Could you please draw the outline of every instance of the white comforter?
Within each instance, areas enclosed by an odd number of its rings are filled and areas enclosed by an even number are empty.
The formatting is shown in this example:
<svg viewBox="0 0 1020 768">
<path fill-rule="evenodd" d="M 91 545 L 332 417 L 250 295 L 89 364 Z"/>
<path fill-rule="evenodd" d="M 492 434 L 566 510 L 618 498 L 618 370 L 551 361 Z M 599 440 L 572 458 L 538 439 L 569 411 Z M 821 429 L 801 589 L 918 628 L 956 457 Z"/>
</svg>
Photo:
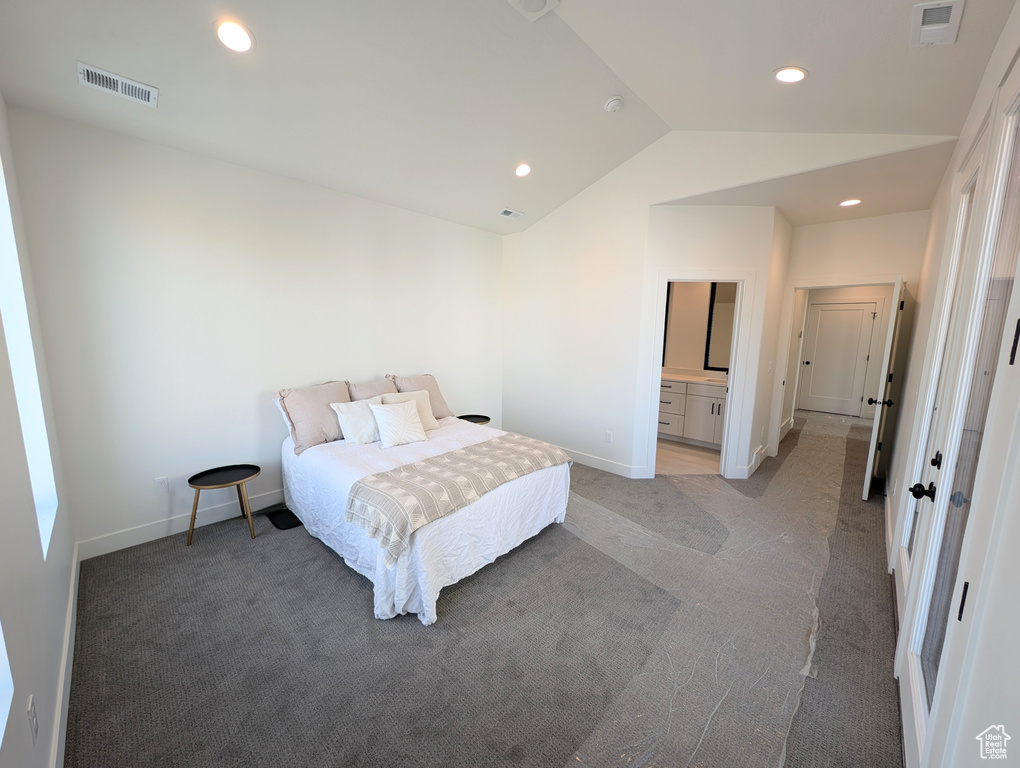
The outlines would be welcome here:
<svg viewBox="0 0 1020 768">
<path fill-rule="evenodd" d="M 411 545 L 391 568 L 386 566 L 383 549 L 358 526 L 345 521 L 347 497 L 354 482 L 369 474 L 385 471 L 496 437 L 506 433 L 453 418 L 441 419 L 439 428 L 426 433 L 428 440 L 383 450 L 379 443 L 349 446 L 344 440 L 316 446 L 295 457 L 291 437 L 284 441 L 282 455 L 285 500 L 289 508 L 299 517 L 308 531 L 338 553 L 347 564 L 374 582 L 375 616 L 381 619 L 414 612 L 425 626 L 436 621 L 436 602 L 441 589 L 480 569 L 554 522 L 563 522 L 569 490 L 569 466 L 552 466 L 500 486 L 476 502 L 444 518 L 430 523 L 412 534 Z"/>
</svg>

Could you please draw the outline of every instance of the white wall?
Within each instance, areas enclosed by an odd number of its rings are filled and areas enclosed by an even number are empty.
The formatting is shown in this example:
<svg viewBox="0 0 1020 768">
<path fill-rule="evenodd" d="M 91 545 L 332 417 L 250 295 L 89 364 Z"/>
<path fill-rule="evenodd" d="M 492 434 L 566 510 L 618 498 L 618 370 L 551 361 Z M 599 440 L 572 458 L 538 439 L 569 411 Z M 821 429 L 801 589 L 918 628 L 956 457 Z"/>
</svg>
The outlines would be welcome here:
<svg viewBox="0 0 1020 768">
<path fill-rule="evenodd" d="M 949 621 L 935 708 L 927 724 L 932 740 L 923 765 L 945 768 L 983 764 L 978 755 L 976 735 L 990 724 L 1004 724 L 1014 740 L 1010 745 L 1015 757 L 1020 708 L 1016 637 L 1019 630 L 1016 611 L 1006 608 L 1015 597 L 1015 586 L 1020 580 L 1020 562 L 1015 555 L 1020 545 L 1020 526 L 1016 525 L 1018 453 L 1020 449 L 1020 421 L 1016 407 L 1004 410 L 993 397 L 987 429 L 994 431 L 1012 430 L 1011 445 L 983 453 L 978 471 L 983 493 L 995 493 L 997 483 L 1014 490 L 996 509 L 979 510 L 975 502 L 964 543 L 958 582 L 971 581 L 964 622 Z M 996 92 L 1006 72 L 1013 69 L 1015 52 L 1020 43 L 1020 5 L 1012 12 L 986 68 L 951 161 L 931 208 L 928 237 L 918 285 L 911 360 L 903 394 L 903 410 L 890 470 L 891 486 L 886 508 L 895 514 L 905 509 L 906 488 L 915 481 L 918 463 L 928 461 L 923 452 L 925 410 L 922 396 L 937 374 L 939 364 L 938 329 L 950 309 L 943 295 L 950 276 L 946 267 L 956 201 L 952 196 L 956 173 L 996 100 Z M 1015 392 L 1017 385 L 1017 371 L 999 369 Z M 998 476 L 980 474 L 992 463 L 999 466 Z M 893 539 L 889 542 L 893 558 L 900 542 Z M 997 382 L 996 391 L 1000 400 L 1006 387 Z M 903 520 L 889 521 L 900 532 Z M 963 666 L 955 669 L 955 659 L 964 658 Z"/>
<path fill-rule="evenodd" d="M 805 284 L 816 278 L 825 279 L 825 284 L 860 284 L 862 276 L 901 275 L 908 285 L 917 286 L 927 240 L 929 212 L 925 210 L 912 212 L 797 227 L 793 231 L 789 274 L 791 280 Z"/>
<path fill-rule="evenodd" d="M 27 241 L 22 223 L 15 164 L 10 147 L 6 107 L 0 96 L 0 160 L 6 182 L 37 355 L 45 413 L 55 465 L 59 504 L 47 555 L 44 559 L 4 333 L 0 332 L 0 487 L 3 493 L 2 514 L 3 534 L 0 538 L 0 617 L 15 688 L 11 712 L 1 729 L 0 765 L 27 768 L 62 763 L 61 706 L 69 678 L 64 676 L 65 642 L 68 630 L 74 545 L 68 515 L 74 498 L 62 480 L 53 411 L 49 402 L 45 361 L 40 349 L 39 326 L 33 292 L 32 270 L 27 262 Z M 25 709 L 30 695 L 34 697 L 39 721 L 39 738 L 34 746 Z"/>
<path fill-rule="evenodd" d="M 501 423 L 500 236 L 23 110 L 11 110 L 12 142 L 22 176 L 21 186 L 58 427 L 68 464 L 65 478 L 76 494 L 76 533 L 82 544 L 83 557 L 186 528 L 193 496 L 186 477 L 205 468 L 244 461 L 262 465 L 262 475 L 248 486 L 256 508 L 281 498 L 280 444 L 286 433 L 271 398 L 275 390 L 336 379 L 366 381 L 388 374 L 434 373 L 454 411 L 487 413 Z M 200 523 L 236 515 L 236 496 L 231 490 L 203 493 Z M 158 503 L 153 478 L 169 477 L 170 506 Z"/>
<path fill-rule="evenodd" d="M 792 427 L 795 408 L 795 398 L 799 381 L 802 335 L 807 306 L 808 290 L 795 290 L 790 337 L 788 342 L 786 375 L 783 391 L 783 403 L 781 415 L 781 425 L 780 440 Z"/>
<path fill-rule="evenodd" d="M 737 463 L 746 473 L 752 452 L 760 445 L 761 423 L 757 409 L 758 367 L 763 344 L 762 337 L 776 217 L 774 209 L 765 207 L 711 206 L 655 206 L 650 213 L 648 252 L 656 272 L 672 279 L 688 276 L 699 277 L 697 273 L 685 275 L 685 271 L 697 265 L 711 264 L 722 281 L 728 277 L 743 278 L 743 292 L 738 298 L 737 365 L 729 374 L 729 395 L 727 399 L 728 443 L 724 449 L 736 451 Z"/>
<path fill-rule="evenodd" d="M 559 444 L 584 461 L 625 475 L 645 476 L 654 471 L 654 433 L 651 418 L 657 392 L 656 376 L 664 306 L 664 290 L 660 293 L 660 262 L 649 246 L 650 206 L 692 195 L 932 143 L 933 137 L 815 134 L 779 134 L 674 132 L 659 140 L 522 233 L 505 238 L 504 299 L 506 324 L 504 370 L 504 426 Z M 720 270 L 710 257 L 690 250 L 671 265 L 693 279 L 712 279 L 707 273 Z M 605 430 L 614 431 L 614 443 L 605 443 Z"/>
<path fill-rule="evenodd" d="M 773 231 L 770 245 L 769 268 L 766 289 L 766 305 L 760 346 L 761 356 L 758 367 L 758 377 L 754 415 L 755 431 L 752 437 L 752 445 L 757 445 L 752 456 L 753 462 L 750 470 L 752 473 L 767 455 L 777 455 L 781 421 L 772 414 L 781 403 L 783 398 L 784 365 L 781 356 L 782 318 L 784 293 L 791 256 L 792 228 L 782 213 L 775 209 Z"/>
<path fill-rule="evenodd" d="M 711 287 L 711 282 L 674 282 L 670 288 L 670 303 L 666 333 L 664 367 L 701 371 L 704 369 Z"/>
</svg>

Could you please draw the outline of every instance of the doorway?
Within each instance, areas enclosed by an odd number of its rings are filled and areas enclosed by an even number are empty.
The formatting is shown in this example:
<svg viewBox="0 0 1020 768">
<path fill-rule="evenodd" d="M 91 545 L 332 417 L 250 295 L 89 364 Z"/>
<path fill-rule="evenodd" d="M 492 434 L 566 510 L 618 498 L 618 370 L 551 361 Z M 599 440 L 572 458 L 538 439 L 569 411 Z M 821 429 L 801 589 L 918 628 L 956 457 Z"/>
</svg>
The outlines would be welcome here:
<svg viewBox="0 0 1020 768">
<path fill-rule="evenodd" d="M 795 288 L 786 377 L 780 416 L 779 440 L 792 428 L 796 409 L 827 413 L 854 420 L 859 425 L 870 426 L 872 434 L 862 496 L 866 501 L 875 483 L 882 490 L 890 452 L 882 447 L 892 445 L 898 413 L 896 409 L 906 361 L 907 345 L 899 343 L 900 329 L 908 327 L 912 308 L 910 297 L 900 279 L 895 282 L 854 285 L 805 286 Z"/>
<path fill-rule="evenodd" d="M 878 377 L 892 291 L 892 285 L 877 285 L 810 289 L 803 304 L 805 315 L 802 321 L 800 371 L 796 400 L 798 409 L 872 419 L 875 415 L 875 402 L 867 403 L 865 392 L 870 392 L 872 401 L 878 386 Z"/>
<path fill-rule="evenodd" d="M 727 404 L 739 284 L 735 282 L 711 281 L 669 281 L 666 285 L 666 308 L 663 331 L 663 349 L 658 408 L 655 470 L 657 474 L 716 474 L 720 472 L 725 430 Z"/>
</svg>

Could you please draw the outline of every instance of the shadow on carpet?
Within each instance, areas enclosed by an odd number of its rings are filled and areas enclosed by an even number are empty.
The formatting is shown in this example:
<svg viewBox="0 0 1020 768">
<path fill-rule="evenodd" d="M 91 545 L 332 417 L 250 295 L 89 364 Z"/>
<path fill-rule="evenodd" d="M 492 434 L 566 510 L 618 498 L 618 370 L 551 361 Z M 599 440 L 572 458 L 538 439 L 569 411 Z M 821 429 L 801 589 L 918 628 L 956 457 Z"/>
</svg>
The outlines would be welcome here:
<svg viewBox="0 0 1020 768">
<path fill-rule="evenodd" d="M 881 500 L 861 501 L 860 487 L 865 472 L 871 429 L 852 426 L 846 441 L 846 460 L 836 526 L 829 539 L 829 566 L 820 584 L 817 601 L 820 625 L 812 662 L 812 677 L 807 679 L 787 740 L 785 768 L 902 768 L 901 724 L 897 686 L 893 673 L 896 640 L 893 602 L 886 562 L 884 504 Z"/>
<path fill-rule="evenodd" d="M 741 480 L 722 478 L 725 482 L 748 498 L 759 498 L 764 494 L 772 480 L 781 468 L 798 443 L 803 429 L 806 423 L 806 418 L 794 418 L 794 425 L 780 443 L 777 456 L 766 458 L 750 478 Z"/>
<path fill-rule="evenodd" d="M 578 495 L 630 520 L 678 544 L 711 555 L 719 551 L 729 534 L 728 528 L 698 505 L 667 476 L 659 475 L 652 479 L 627 479 L 574 462 L 571 468 L 571 490 Z"/>
<path fill-rule="evenodd" d="M 372 586 L 313 538 L 275 530 L 263 519 L 253 542 L 230 521 L 205 527 L 190 549 L 178 535 L 82 562 L 65 766 L 107 766 L 565 766 L 599 722 L 607 707 L 642 667 L 680 605 L 677 599 L 556 525 L 472 576 L 441 592 L 438 623 L 425 628 L 412 615 L 382 622 L 373 618 Z"/>
</svg>

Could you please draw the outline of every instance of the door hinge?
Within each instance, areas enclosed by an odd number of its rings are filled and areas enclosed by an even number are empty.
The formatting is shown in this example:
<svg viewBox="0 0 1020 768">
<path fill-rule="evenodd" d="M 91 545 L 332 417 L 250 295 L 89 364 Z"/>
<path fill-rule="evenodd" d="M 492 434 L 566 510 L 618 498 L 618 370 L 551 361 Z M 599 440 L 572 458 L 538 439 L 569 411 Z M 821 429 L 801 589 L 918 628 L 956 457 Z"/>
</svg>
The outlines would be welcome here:
<svg viewBox="0 0 1020 768">
<path fill-rule="evenodd" d="M 880 440 L 877 444 L 876 450 L 879 451 L 883 450 L 882 449 L 882 443 Z"/>
<path fill-rule="evenodd" d="M 866 361 L 870 361 L 870 355 L 871 354 L 867 355 L 866 360 Z"/>
<path fill-rule="evenodd" d="M 888 375 L 887 383 L 891 383 L 893 380 L 893 375 L 894 374 L 890 373 Z"/>
<path fill-rule="evenodd" d="M 958 613 L 958 621 L 962 621 L 964 609 L 969 587 L 969 582 L 964 582 L 959 610 Z"/>
<path fill-rule="evenodd" d="M 899 304 L 899 310 L 903 310 L 905 305 L 905 301 L 901 300 Z"/>
</svg>

